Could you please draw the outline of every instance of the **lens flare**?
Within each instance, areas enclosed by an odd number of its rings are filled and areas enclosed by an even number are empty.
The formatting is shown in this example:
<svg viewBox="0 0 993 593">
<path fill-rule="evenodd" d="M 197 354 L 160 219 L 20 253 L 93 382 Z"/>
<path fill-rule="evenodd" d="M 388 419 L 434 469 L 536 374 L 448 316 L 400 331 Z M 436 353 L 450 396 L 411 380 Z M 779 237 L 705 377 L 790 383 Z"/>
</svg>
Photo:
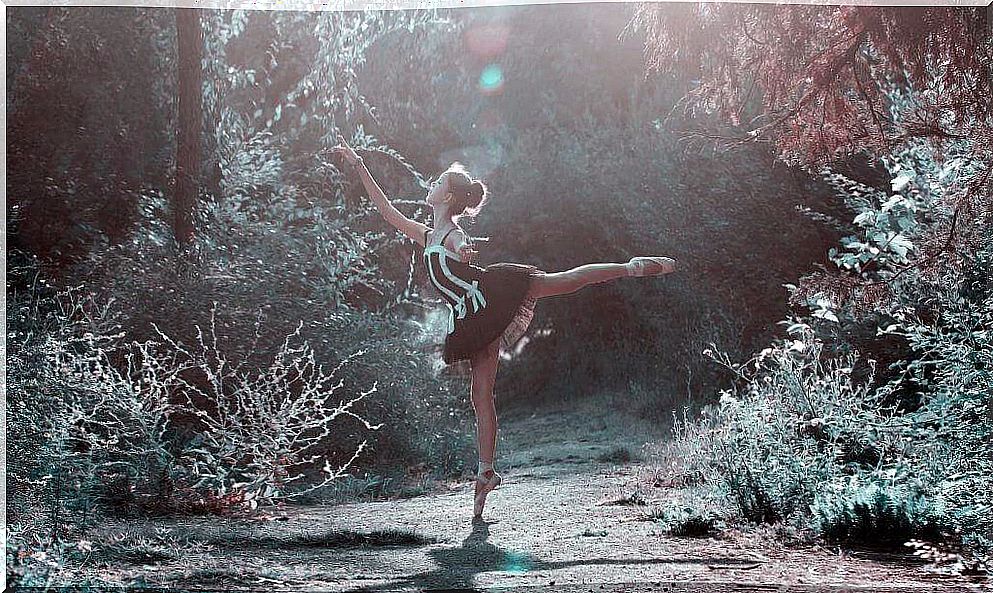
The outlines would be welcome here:
<svg viewBox="0 0 993 593">
<path fill-rule="evenodd" d="M 503 72 L 500 66 L 496 64 L 490 64 L 484 68 L 479 77 L 479 84 L 481 91 L 488 94 L 498 92 L 503 88 L 504 78 Z"/>
<path fill-rule="evenodd" d="M 527 555 L 517 552 L 509 551 L 505 553 L 505 561 L 503 570 L 507 572 L 520 574 L 528 572 L 531 567 L 531 562 Z"/>
</svg>

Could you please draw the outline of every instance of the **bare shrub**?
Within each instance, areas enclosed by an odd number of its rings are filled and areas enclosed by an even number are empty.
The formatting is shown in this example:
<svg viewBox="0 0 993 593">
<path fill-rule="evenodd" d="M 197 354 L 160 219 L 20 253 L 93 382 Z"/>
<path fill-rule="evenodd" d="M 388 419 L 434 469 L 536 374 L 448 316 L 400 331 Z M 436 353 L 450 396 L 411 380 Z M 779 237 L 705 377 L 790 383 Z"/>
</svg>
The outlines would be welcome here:
<svg viewBox="0 0 993 593">
<path fill-rule="evenodd" d="M 345 359 L 328 373 L 315 360 L 314 351 L 304 339 L 295 345 L 292 338 L 298 338 L 302 323 L 285 339 L 268 367 L 245 370 L 241 364 L 232 364 L 218 347 L 215 329 L 212 322 L 207 340 L 198 327 L 198 351 L 191 351 L 156 329 L 169 348 L 183 357 L 182 372 L 175 373 L 173 386 L 183 397 L 182 410 L 196 417 L 196 436 L 179 456 L 180 464 L 192 474 L 194 490 L 206 489 L 217 496 L 233 496 L 254 508 L 261 502 L 290 499 L 324 487 L 343 475 L 368 444 L 364 439 L 348 460 L 336 468 L 332 467 L 329 454 L 318 452 L 341 417 L 357 420 L 365 429 L 376 430 L 383 425 L 373 425 L 351 410 L 356 403 L 377 390 L 375 385 L 353 397 L 339 398 L 339 392 L 345 381 L 336 376 L 341 367 L 364 352 L 360 350 Z M 306 480 L 308 467 L 318 467 L 323 475 L 322 479 L 299 488 L 290 488 L 291 483 Z"/>
<path fill-rule="evenodd" d="M 323 487 L 343 475 L 366 447 L 365 440 L 341 464 L 333 461 L 340 452 L 319 449 L 346 416 L 370 431 L 377 428 L 351 409 L 355 404 L 376 391 L 376 386 L 353 396 L 342 396 L 344 382 L 336 374 L 362 351 L 350 355 L 329 372 L 317 361 L 307 341 L 298 339 L 300 327 L 283 341 L 269 365 L 250 369 L 229 360 L 219 346 L 213 324 L 206 338 L 197 325 L 198 349 L 189 348 L 159 330 L 159 340 L 126 343 L 107 306 L 101 307 L 76 288 L 58 293 L 47 321 L 47 331 L 11 345 L 11 435 L 17 438 L 9 474 L 23 496 L 15 496 L 15 512 L 47 507 L 51 527 L 83 521 L 98 507 L 126 513 L 136 507 L 175 511 L 220 510 L 286 500 Z M 306 480 L 317 472 L 322 479 Z"/>
</svg>

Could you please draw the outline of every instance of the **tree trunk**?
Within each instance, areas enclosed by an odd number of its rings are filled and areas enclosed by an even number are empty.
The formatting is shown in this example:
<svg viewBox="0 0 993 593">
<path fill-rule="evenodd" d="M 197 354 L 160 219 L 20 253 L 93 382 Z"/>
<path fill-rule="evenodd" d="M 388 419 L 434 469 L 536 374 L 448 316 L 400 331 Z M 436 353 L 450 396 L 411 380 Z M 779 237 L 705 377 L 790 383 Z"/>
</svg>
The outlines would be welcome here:
<svg viewBox="0 0 993 593">
<path fill-rule="evenodd" d="M 203 40 L 198 9 L 186 8 L 176 8 L 176 22 L 178 57 L 178 125 L 176 149 L 176 180 L 174 192 L 174 234 L 177 242 L 181 245 L 188 243 L 193 237 L 193 213 L 196 206 L 199 186 L 200 152 L 202 117 L 201 93 Z"/>
</svg>

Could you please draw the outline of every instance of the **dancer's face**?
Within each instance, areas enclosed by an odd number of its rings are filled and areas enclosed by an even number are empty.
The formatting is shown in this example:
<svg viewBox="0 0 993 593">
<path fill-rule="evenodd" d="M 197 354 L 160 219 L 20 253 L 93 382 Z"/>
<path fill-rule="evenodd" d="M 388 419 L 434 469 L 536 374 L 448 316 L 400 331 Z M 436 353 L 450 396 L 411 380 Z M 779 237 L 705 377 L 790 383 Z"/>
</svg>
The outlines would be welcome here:
<svg viewBox="0 0 993 593">
<path fill-rule="evenodd" d="M 449 189 L 449 175 L 444 173 L 431 183 L 431 185 L 425 200 L 426 203 L 432 206 L 439 206 L 451 200 L 452 195 Z"/>
</svg>

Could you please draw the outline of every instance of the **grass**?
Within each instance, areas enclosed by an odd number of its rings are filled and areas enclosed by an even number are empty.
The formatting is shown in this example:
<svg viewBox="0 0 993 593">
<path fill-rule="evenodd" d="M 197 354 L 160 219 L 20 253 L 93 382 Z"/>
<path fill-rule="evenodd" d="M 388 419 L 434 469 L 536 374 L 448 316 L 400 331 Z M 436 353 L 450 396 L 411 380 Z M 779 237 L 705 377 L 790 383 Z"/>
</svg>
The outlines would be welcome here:
<svg viewBox="0 0 993 593">
<path fill-rule="evenodd" d="M 317 492 L 298 498 L 295 503 L 319 505 L 403 499 L 407 499 L 430 494 L 436 480 L 441 481 L 443 477 L 424 477 L 413 479 L 400 473 L 391 475 L 370 475 L 362 477 L 345 476 Z"/>
<path fill-rule="evenodd" d="M 185 538 L 179 538 L 161 530 L 146 534 L 133 529 L 128 529 L 120 533 L 112 535 L 106 542 L 101 545 L 96 546 L 95 556 L 106 561 L 128 562 L 143 564 L 148 564 L 178 560 L 190 553 L 205 551 L 207 547 L 204 543 Z"/>
<path fill-rule="evenodd" d="M 712 512 L 699 510 L 690 506 L 680 506 L 671 504 L 653 507 L 645 511 L 645 519 L 659 523 L 663 526 L 663 530 L 666 534 L 679 537 L 706 537 L 716 533 L 718 529 L 718 516 Z"/>
</svg>

